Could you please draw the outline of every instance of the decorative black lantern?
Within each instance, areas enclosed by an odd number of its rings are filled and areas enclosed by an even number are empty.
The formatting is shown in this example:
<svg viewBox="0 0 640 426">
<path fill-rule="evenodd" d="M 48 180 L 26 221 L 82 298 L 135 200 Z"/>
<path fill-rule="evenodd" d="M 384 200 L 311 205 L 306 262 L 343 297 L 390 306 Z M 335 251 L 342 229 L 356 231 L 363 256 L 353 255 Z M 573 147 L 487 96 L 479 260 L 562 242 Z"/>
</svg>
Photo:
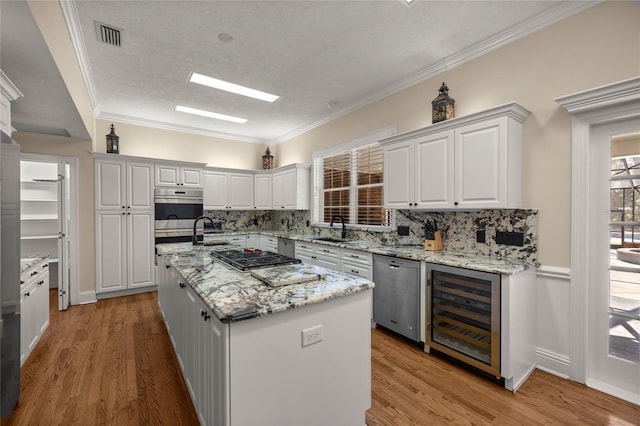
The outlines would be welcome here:
<svg viewBox="0 0 640 426">
<path fill-rule="evenodd" d="M 443 82 L 439 90 L 439 94 L 432 102 L 432 124 L 454 118 L 454 108 L 455 100 L 448 95 L 448 89 L 447 85 Z"/>
<path fill-rule="evenodd" d="M 110 129 L 110 133 L 106 135 L 107 153 L 119 154 L 119 138 L 120 137 L 115 134 L 115 129 L 113 124 L 111 124 Z"/>
<path fill-rule="evenodd" d="M 269 170 L 273 169 L 273 160 L 274 158 L 270 151 L 269 147 L 267 147 L 267 148 L 264 155 L 262 155 L 262 159 L 263 169 L 265 170 Z"/>
</svg>

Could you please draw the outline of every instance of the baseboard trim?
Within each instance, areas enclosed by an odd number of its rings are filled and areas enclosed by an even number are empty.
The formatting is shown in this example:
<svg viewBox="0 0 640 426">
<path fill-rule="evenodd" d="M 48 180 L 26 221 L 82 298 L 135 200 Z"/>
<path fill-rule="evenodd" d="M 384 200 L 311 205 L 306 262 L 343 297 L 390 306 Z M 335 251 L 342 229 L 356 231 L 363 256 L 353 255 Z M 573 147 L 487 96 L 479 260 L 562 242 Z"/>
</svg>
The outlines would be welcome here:
<svg viewBox="0 0 640 426">
<path fill-rule="evenodd" d="M 157 285 L 152 285 L 152 286 L 116 291 L 100 293 L 97 293 L 96 296 L 98 300 L 106 299 L 116 297 L 132 295 L 149 292 L 156 291 L 157 289 Z"/>
<path fill-rule="evenodd" d="M 86 291 L 82 292 L 78 292 L 78 304 L 81 305 L 93 303 L 97 302 L 96 296 L 96 292 L 94 291 Z"/>
<path fill-rule="evenodd" d="M 536 354 L 537 368 L 549 373 L 565 379 L 570 379 L 570 358 L 567 356 L 549 351 L 542 348 L 536 348 Z"/>
<path fill-rule="evenodd" d="M 631 392 L 629 391 L 595 379 L 587 379 L 586 384 L 589 387 L 613 396 L 624 400 L 633 404 L 640 405 L 640 394 Z"/>
<path fill-rule="evenodd" d="M 536 269 L 536 277 L 541 277 L 557 279 L 561 280 L 570 281 L 571 279 L 571 270 L 568 268 L 542 265 Z"/>
</svg>

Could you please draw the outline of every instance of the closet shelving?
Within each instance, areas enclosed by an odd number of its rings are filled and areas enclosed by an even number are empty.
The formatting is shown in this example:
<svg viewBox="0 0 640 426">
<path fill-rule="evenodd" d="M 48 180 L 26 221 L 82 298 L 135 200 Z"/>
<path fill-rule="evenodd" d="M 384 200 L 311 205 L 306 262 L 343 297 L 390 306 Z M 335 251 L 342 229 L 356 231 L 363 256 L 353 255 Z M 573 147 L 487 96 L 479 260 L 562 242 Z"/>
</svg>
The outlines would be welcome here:
<svg viewBox="0 0 640 426">
<path fill-rule="evenodd" d="M 58 172 L 56 163 L 51 163 L 21 160 L 20 189 L 21 217 L 21 256 L 26 257 L 32 254 L 41 253 L 48 253 L 52 268 L 57 266 L 58 258 Z M 51 276 L 56 276 L 53 270 Z"/>
</svg>

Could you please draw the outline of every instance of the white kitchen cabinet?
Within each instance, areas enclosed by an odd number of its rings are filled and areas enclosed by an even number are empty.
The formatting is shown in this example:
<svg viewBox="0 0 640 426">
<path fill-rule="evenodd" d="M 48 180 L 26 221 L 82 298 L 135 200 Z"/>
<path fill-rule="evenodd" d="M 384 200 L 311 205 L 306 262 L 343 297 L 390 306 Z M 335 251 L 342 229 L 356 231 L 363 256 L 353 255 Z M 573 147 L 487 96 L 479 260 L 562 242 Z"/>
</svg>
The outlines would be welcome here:
<svg viewBox="0 0 640 426">
<path fill-rule="evenodd" d="M 20 323 L 21 327 L 20 336 L 20 365 L 22 366 L 33 350 L 48 327 L 49 323 L 49 258 L 44 258 L 33 266 L 21 273 L 21 287 L 20 291 L 21 309 Z"/>
<path fill-rule="evenodd" d="M 521 207 L 521 164 L 522 126 L 530 112 L 516 103 L 511 103 L 482 112 L 442 122 L 417 130 L 388 138 L 380 142 L 384 149 L 384 207 L 391 208 L 439 210 L 448 209 L 515 208 Z"/>
<path fill-rule="evenodd" d="M 95 212 L 96 268 L 96 291 L 100 293 L 155 285 L 154 246 L 154 204 L 153 199 L 154 163 L 106 159 L 101 157 L 95 159 L 95 186 L 96 208 Z"/>
<path fill-rule="evenodd" d="M 273 210 L 273 177 L 271 171 L 256 171 L 254 177 L 254 208 L 260 210 Z"/>
<path fill-rule="evenodd" d="M 295 257 L 303 261 L 304 263 L 323 267 L 336 271 L 342 271 L 341 252 L 341 248 L 326 245 L 310 243 L 300 241 L 296 241 L 295 246 Z"/>
<path fill-rule="evenodd" d="M 373 272 L 372 255 L 373 254 L 361 251 L 342 248 L 341 253 L 341 270 L 342 272 L 372 280 L 373 280 Z"/>
<path fill-rule="evenodd" d="M 203 202 L 205 210 L 248 210 L 254 208 L 254 176 L 250 172 L 207 169 L 203 174 L 204 189 L 203 190 Z"/>
<path fill-rule="evenodd" d="M 278 238 L 273 236 L 265 235 L 259 235 L 259 248 L 264 251 L 268 251 L 276 253 L 278 252 Z"/>
<path fill-rule="evenodd" d="M 293 164 L 275 170 L 272 176 L 272 203 L 273 209 L 300 210 L 308 210 L 310 201 L 310 166 L 299 164 Z"/>
<path fill-rule="evenodd" d="M 192 165 L 188 165 L 176 163 L 156 163 L 155 168 L 155 186 L 169 186 L 173 187 L 177 186 L 192 187 L 202 187 L 203 183 L 203 172 L 202 167 Z"/>
</svg>

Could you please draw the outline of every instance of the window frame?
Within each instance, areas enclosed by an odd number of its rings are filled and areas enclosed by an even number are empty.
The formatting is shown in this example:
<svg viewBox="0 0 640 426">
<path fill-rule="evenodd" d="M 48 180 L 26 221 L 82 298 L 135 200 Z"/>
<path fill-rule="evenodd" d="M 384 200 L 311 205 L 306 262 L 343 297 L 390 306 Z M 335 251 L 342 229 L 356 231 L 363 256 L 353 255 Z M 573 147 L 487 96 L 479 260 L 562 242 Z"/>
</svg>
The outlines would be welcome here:
<svg viewBox="0 0 640 426">
<path fill-rule="evenodd" d="M 323 222 L 323 198 L 324 194 L 323 187 L 323 174 L 322 163 L 323 159 L 349 152 L 353 157 L 357 155 L 357 149 L 377 143 L 381 140 L 395 135 L 398 132 L 396 126 L 390 126 L 375 131 L 369 134 L 347 141 L 316 150 L 312 152 L 312 176 L 311 225 L 318 227 L 329 227 L 329 222 Z M 352 158 L 351 166 L 350 203 L 349 205 L 351 218 L 355 217 L 357 222 L 356 214 L 358 205 L 358 196 L 357 189 L 359 188 L 357 176 L 358 172 L 354 158 Z M 366 230 L 381 232 L 394 230 L 396 226 L 396 209 L 387 209 L 391 211 L 390 216 L 390 222 L 389 226 L 372 225 L 362 225 L 355 223 L 347 223 L 346 227 L 351 229 Z M 383 186 L 384 184 L 384 174 L 383 176 Z"/>
</svg>

